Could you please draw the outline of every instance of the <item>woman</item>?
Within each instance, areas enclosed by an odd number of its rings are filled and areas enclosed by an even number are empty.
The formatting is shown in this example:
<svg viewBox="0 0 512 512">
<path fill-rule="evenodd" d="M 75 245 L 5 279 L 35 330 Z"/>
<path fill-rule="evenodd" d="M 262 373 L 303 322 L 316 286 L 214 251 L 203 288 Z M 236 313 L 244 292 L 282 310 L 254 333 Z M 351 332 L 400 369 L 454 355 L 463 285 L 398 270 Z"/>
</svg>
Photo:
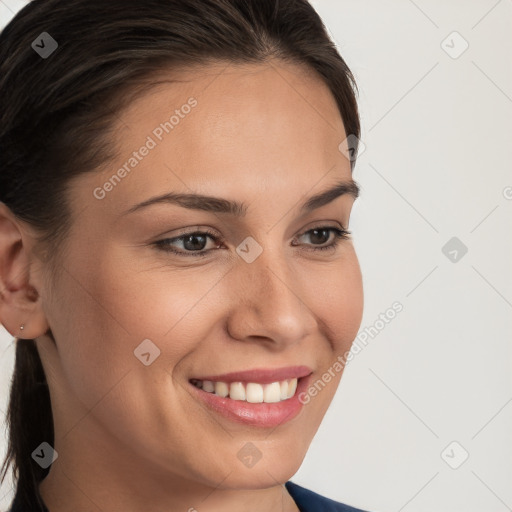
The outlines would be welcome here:
<svg viewBox="0 0 512 512">
<path fill-rule="evenodd" d="M 353 76 L 327 36 L 320 19 L 306 0 L 34 0 L 18 13 L 0 35 L 1 168 L 0 177 L 0 321 L 16 340 L 16 359 L 8 413 L 10 438 L 2 476 L 12 464 L 17 486 L 12 511 L 124 510 L 255 511 L 355 510 L 291 482 L 334 395 L 342 373 L 341 355 L 347 352 L 360 326 L 363 304 L 360 268 L 347 228 L 358 185 L 351 179 L 360 128 Z"/>
</svg>

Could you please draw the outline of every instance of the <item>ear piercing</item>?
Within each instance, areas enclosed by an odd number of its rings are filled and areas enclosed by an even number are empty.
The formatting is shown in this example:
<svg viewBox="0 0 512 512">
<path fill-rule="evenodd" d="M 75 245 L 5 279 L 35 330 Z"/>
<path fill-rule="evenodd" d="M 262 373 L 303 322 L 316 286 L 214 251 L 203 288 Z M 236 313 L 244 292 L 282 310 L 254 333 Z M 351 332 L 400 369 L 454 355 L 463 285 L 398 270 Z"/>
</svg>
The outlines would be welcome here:
<svg viewBox="0 0 512 512">
<path fill-rule="evenodd" d="M 20 327 L 20 330 L 23 330 L 24 329 L 24 325 L 23 323 Z"/>
</svg>

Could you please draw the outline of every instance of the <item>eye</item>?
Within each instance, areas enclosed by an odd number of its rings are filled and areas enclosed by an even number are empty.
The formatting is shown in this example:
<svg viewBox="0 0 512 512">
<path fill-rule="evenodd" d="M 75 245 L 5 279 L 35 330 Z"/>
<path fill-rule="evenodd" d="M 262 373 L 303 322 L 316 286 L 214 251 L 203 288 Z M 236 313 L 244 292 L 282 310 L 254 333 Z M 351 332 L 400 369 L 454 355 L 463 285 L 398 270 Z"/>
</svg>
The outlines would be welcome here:
<svg viewBox="0 0 512 512">
<path fill-rule="evenodd" d="M 302 234 L 299 238 L 304 236 L 309 237 L 312 241 L 313 247 L 306 248 L 306 250 L 320 251 L 323 250 L 335 250 L 339 244 L 341 239 L 349 239 L 350 231 L 330 226 L 320 226 L 309 230 Z M 315 246 L 326 243 L 330 239 L 332 240 L 329 244 L 316 247 Z M 331 235 L 333 235 L 333 238 L 331 239 Z"/>
<path fill-rule="evenodd" d="M 196 231 L 182 234 L 179 237 L 163 239 L 154 243 L 159 250 L 185 256 L 205 256 L 213 249 L 204 250 L 209 238 L 217 242 L 217 246 L 219 245 L 220 239 L 214 232 L 207 230 L 202 231 Z M 178 242 L 183 245 L 183 249 L 179 250 L 175 248 L 174 244 Z"/>
</svg>

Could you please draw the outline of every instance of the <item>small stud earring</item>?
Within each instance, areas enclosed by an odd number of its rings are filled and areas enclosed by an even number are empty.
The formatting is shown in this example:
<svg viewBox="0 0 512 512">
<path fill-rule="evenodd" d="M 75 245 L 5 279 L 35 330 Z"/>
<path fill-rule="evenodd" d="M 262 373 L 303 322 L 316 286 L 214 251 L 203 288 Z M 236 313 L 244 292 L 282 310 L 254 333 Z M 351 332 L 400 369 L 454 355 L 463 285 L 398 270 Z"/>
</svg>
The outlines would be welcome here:
<svg viewBox="0 0 512 512">
<path fill-rule="evenodd" d="M 23 330 L 24 329 L 24 325 L 23 323 L 20 327 L 20 330 Z"/>
</svg>

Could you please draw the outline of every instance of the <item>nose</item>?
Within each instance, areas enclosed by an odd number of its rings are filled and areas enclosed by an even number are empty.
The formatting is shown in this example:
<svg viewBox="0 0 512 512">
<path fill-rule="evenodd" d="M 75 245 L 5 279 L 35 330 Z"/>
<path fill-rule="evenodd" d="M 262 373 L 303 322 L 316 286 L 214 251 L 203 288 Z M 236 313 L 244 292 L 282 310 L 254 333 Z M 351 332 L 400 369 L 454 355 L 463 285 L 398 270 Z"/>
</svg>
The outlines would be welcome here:
<svg viewBox="0 0 512 512">
<path fill-rule="evenodd" d="M 227 323 L 228 332 L 235 340 L 264 342 L 275 350 L 280 350 L 292 344 L 298 343 L 314 331 L 317 324 L 312 308 L 313 305 L 308 303 L 308 289 L 311 283 L 310 279 L 301 279 L 285 261 L 282 256 L 273 257 L 269 250 L 264 250 L 256 260 L 249 264 L 243 261 L 238 262 L 239 267 L 232 273 L 230 284 L 233 300 Z"/>
</svg>

